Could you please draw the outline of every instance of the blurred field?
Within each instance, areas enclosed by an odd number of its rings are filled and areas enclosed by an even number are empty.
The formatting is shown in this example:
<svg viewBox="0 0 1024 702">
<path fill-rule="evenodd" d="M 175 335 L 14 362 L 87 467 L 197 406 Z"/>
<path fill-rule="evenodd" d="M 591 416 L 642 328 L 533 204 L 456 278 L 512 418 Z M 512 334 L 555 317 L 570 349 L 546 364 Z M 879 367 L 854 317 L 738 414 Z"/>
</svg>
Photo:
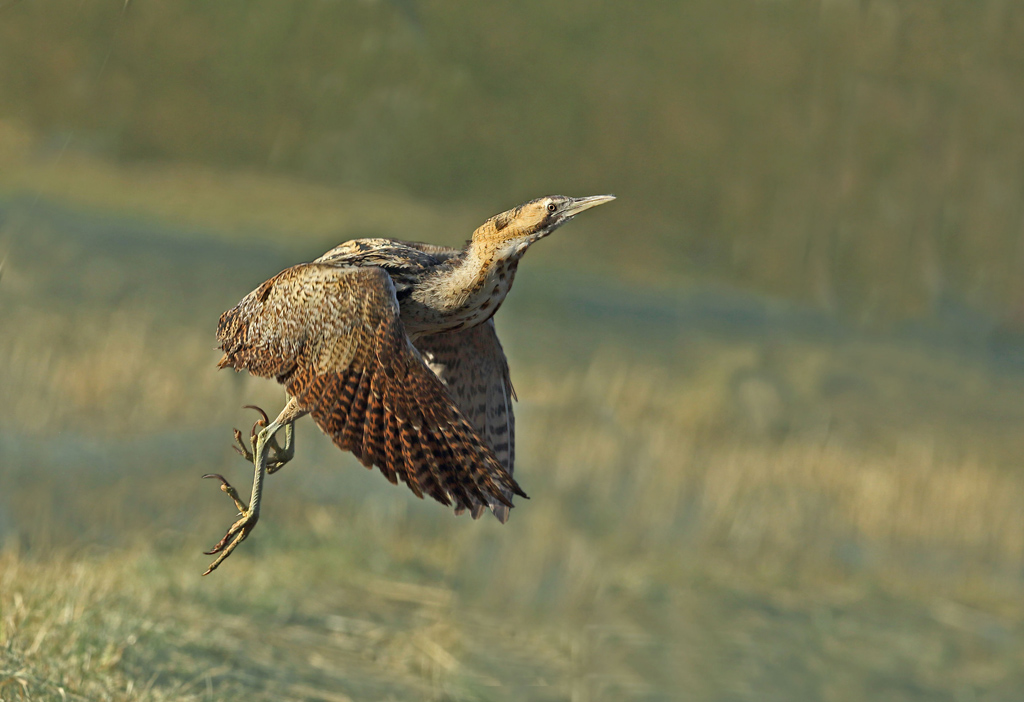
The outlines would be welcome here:
<svg viewBox="0 0 1024 702">
<path fill-rule="evenodd" d="M 671 280 L 683 272 L 725 279 L 772 294 L 786 294 L 875 326 L 925 315 L 954 300 L 1020 325 L 1024 298 L 1020 275 L 1024 180 L 1024 4 L 1003 0 L 945 3 L 928 0 L 647 0 L 641 12 L 628 5 L 567 0 L 490 3 L 425 0 L 368 0 L 361 2 L 194 1 L 14 0 L 0 5 L 0 118 L 32 131 L 40 142 L 39 160 L 82 152 L 134 167 L 156 164 L 264 172 L 373 193 L 404 193 L 433 203 L 500 209 L 545 193 L 615 193 L 627 203 L 590 224 L 592 246 L 566 241 L 552 254 L 619 277 Z M 639 245 L 628 258 L 605 255 L 624 231 Z M 182 208 L 211 208 L 199 178 L 197 200 L 174 198 Z M 375 207 L 345 207 L 342 220 Z M 287 214 L 309 221 L 294 206 Z"/>
<path fill-rule="evenodd" d="M 363 2 L 0 0 L 0 510 L 0 700 L 398 700 L 1017 701 L 1024 697 L 1024 229 L 1024 4 L 995 0 L 951 4 L 924 0 L 657 0 L 639 5 L 569 1 L 500 3 L 369 0 Z M 365 470 L 302 421 L 296 461 L 269 480 L 260 527 L 222 569 L 203 579 L 207 550 L 235 516 L 229 501 L 201 474 L 220 471 L 242 488 L 252 472 L 230 449 L 231 430 L 254 420 L 244 403 L 278 409 L 284 394 L 272 383 L 215 370 L 214 330 L 218 314 L 273 273 L 355 236 L 395 236 L 459 246 L 483 218 L 530 198 L 553 192 L 619 196 L 531 250 L 497 320 L 519 396 L 517 474 L 532 499 L 518 504 L 508 525 L 458 518 Z"/>
<path fill-rule="evenodd" d="M 1024 475 L 1020 470 L 1023 379 L 1013 349 L 922 326 L 880 337 L 854 331 L 811 309 L 709 287 L 619 288 L 587 275 L 558 279 L 539 248 L 529 256 L 499 321 L 520 399 L 519 475 L 533 498 L 517 506 L 509 525 L 458 519 L 365 471 L 307 425 L 299 433 L 299 458 L 270 481 L 264 518 L 251 539 L 216 575 L 200 579 L 207 549 L 233 517 L 228 500 L 199 475 L 220 470 L 245 486 L 250 471 L 229 449 L 230 427 L 252 421 L 242 403 L 277 407 L 283 396 L 273 384 L 215 371 L 212 332 L 219 311 L 294 258 L 291 251 L 59 206 L 45 198 L 13 198 L 0 203 L 6 249 L 0 318 L 0 402 L 9 409 L 0 437 L 0 696 L 4 699 L 459 699 L 1012 700 L 1024 684 Z M 558 236 L 586 236 L 582 221 Z"/>
</svg>

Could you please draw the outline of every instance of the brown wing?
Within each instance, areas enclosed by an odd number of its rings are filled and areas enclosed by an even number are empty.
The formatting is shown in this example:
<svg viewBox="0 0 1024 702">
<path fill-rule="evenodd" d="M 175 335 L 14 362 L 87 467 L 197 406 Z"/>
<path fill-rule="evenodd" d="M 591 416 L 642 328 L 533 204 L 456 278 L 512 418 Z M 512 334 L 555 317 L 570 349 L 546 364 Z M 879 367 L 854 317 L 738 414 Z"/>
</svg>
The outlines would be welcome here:
<svg viewBox="0 0 1024 702">
<path fill-rule="evenodd" d="M 515 424 L 512 402 L 515 396 L 510 379 L 508 365 L 492 320 L 469 329 L 421 337 L 414 342 L 430 367 L 444 382 L 463 414 L 486 441 L 509 475 L 513 473 Z M 508 519 L 508 509 L 501 501 L 489 500 L 487 504 L 502 523 Z M 472 511 L 474 518 L 479 518 L 483 512 L 484 505 L 476 505 Z"/>
<path fill-rule="evenodd" d="M 510 508 L 509 494 L 525 495 L 460 411 L 442 382 L 427 366 L 404 332 L 392 280 L 380 268 L 339 266 L 313 262 L 289 268 L 256 289 L 221 317 L 217 335 L 225 352 L 219 366 L 246 370 L 264 377 L 275 377 L 341 449 L 349 450 L 367 466 L 376 465 L 391 482 L 404 481 L 417 496 L 428 494 L 441 503 L 466 509 L 493 500 Z"/>
</svg>

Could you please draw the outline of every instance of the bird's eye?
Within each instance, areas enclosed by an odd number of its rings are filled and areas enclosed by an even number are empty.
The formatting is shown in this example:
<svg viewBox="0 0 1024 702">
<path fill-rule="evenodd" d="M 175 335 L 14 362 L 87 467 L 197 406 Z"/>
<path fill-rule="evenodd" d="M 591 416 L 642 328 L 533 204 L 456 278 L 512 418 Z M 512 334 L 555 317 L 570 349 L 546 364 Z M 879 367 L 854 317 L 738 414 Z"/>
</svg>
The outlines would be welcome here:
<svg viewBox="0 0 1024 702">
<path fill-rule="evenodd" d="M 553 203 L 549 203 L 547 206 L 547 210 L 549 213 L 553 213 L 557 210 L 557 206 Z"/>
</svg>

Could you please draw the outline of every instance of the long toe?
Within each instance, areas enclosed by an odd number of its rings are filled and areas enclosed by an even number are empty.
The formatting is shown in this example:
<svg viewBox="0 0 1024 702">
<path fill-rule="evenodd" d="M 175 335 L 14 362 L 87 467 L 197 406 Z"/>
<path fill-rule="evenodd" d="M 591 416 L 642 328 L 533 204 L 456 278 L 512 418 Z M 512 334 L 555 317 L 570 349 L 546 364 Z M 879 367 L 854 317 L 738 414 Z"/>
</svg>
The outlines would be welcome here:
<svg viewBox="0 0 1024 702">
<path fill-rule="evenodd" d="M 214 555 L 222 551 L 227 545 L 230 539 L 233 535 L 229 530 L 222 539 L 208 551 L 203 551 L 204 555 Z"/>
<path fill-rule="evenodd" d="M 228 495 L 232 500 L 240 513 L 244 513 L 248 511 L 249 507 L 239 496 L 236 489 L 220 474 L 206 474 L 201 477 L 204 479 L 217 479 L 221 481 L 220 490 Z"/>
<path fill-rule="evenodd" d="M 229 528 L 225 536 L 209 551 L 203 553 L 207 555 L 220 554 L 202 575 L 207 575 L 217 568 L 223 561 L 227 559 L 239 544 L 244 541 L 255 526 L 258 520 L 258 515 L 251 512 L 245 514 Z"/>
<path fill-rule="evenodd" d="M 243 436 L 241 431 L 236 428 L 233 429 L 235 441 L 235 445 L 231 447 L 244 458 L 247 462 L 252 463 L 254 460 L 254 456 L 243 440 Z"/>
<path fill-rule="evenodd" d="M 290 458 L 283 455 L 282 451 L 271 457 L 271 459 L 267 465 L 267 473 L 272 474 L 276 472 L 289 462 Z"/>
</svg>

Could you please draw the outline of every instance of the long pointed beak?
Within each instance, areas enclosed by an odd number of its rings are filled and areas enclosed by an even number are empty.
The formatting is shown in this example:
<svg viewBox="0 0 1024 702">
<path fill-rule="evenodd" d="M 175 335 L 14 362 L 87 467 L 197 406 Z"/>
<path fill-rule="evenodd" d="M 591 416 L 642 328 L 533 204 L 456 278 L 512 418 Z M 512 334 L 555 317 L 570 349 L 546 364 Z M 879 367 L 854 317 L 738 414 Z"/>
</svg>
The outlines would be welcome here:
<svg viewBox="0 0 1024 702">
<path fill-rule="evenodd" d="M 606 203 L 616 199 L 614 195 L 599 195 L 572 199 L 565 207 L 563 211 L 563 217 L 567 219 L 593 207 Z"/>
</svg>

